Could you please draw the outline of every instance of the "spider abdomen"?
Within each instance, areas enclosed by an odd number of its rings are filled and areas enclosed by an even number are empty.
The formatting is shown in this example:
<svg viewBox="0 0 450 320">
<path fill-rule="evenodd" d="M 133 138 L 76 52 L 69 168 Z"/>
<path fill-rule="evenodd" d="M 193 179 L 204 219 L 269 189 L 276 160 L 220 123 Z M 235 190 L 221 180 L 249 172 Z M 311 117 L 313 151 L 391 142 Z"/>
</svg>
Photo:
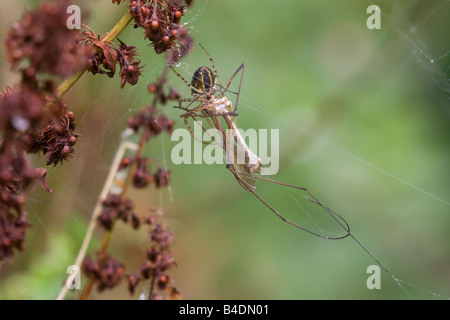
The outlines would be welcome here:
<svg viewBox="0 0 450 320">
<path fill-rule="evenodd" d="M 191 91 L 193 95 L 196 95 L 209 92 L 214 88 L 215 82 L 215 78 L 214 73 L 207 67 L 203 66 L 201 67 L 200 67 L 195 71 L 191 81 L 191 85 L 192 87 Z"/>
</svg>

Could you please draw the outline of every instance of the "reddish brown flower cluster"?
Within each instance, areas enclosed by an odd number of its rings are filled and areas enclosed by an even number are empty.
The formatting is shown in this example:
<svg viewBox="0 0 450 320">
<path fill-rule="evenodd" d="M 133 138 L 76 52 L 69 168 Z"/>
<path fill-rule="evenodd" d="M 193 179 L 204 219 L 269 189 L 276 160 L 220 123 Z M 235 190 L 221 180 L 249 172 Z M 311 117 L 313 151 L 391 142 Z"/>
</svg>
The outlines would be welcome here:
<svg viewBox="0 0 450 320">
<path fill-rule="evenodd" d="M 127 119 L 128 126 L 136 132 L 142 127 L 143 128 L 148 139 L 161 133 L 164 131 L 168 132 L 169 134 L 172 132 L 174 123 L 173 120 L 169 119 L 164 115 L 158 115 L 154 106 L 150 106 L 145 108 L 135 115 Z"/>
<path fill-rule="evenodd" d="M 134 19 L 135 23 L 135 27 L 140 27 L 144 29 L 145 37 L 149 39 L 154 47 L 156 53 L 159 54 L 173 48 L 175 43 L 179 36 L 180 22 L 181 19 L 184 14 L 185 7 L 191 5 L 193 1 L 184 1 L 185 5 L 181 5 L 181 0 L 130 0 L 130 12 Z"/>
<path fill-rule="evenodd" d="M 125 269 L 123 265 L 109 254 L 97 254 L 96 259 L 88 258 L 85 259 L 82 264 L 82 268 L 85 273 L 93 282 L 97 284 L 97 290 L 102 291 L 107 288 L 112 288 L 119 284 L 123 277 L 124 277 Z"/>
<path fill-rule="evenodd" d="M 122 170 L 128 168 L 136 161 L 136 168 L 133 174 L 132 180 L 132 184 L 134 188 L 138 189 L 147 187 L 150 183 L 154 182 L 156 187 L 159 188 L 167 186 L 169 184 L 170 176 L 170 171 L 163 169 L 159 167 L 156 172 L 152 173 L 150 171 L 148 164 L 152 162 L 156 163 L 153 159 L 144 157 L 126 157 L 122 159 L 118 170 Z"/>
<path fill-rule="evenodd" d="M 154 83 L 149 84 L 147 88 L 149 92 L 155 94 L 158 101 L 164 104 L 169 100 L 174 100 L 178 101 L 181 97 L 181 95 L 172 87 L 169 88 L 169 92 L 168 93 L 164 92 L 165 83 L 165 79 L 159 79 Z"/>
<path fill-rule="evenodd" d="M 10 30 L 6 41 L 7 57 L 14 68 L 23 60 L 29 60 L 29 63 L 35 68 L 37 72 L 48 73 L 64 77 L 72 75 L 76 71 L 86 66 L 86 62 L 87 55 L 86 48 L 78 45 L 78 37 L 79 33 L 75 30 L 69 30 L 66 25 L 68 16 L 66 12 L 69 3 L 65 1 L 58 2 L 45 2 L 35 11 L 26 13 L 20 23 L 14 23 Z"/>
<path fill-rule="evenodd" d="M 98 223 L 102 226 L 107 230 L 111 230 L 113 225 L 115 221 L 119 219 L 126 223 L 130 221 L 133 228 L 135 229 L 139 228 L 140 224 L 140 220 L 133 211 L 134 207 L 132 201 L 126 198 L 123 198 L 119 195 L 114 194 L 110 194 L 106 199 L 102 201 L 103 210 L 97 219 Z"/>
<path fill-rule="evenodd" d="M 0 130 L 2 133 L 2 140 L 15 140 L 15 137 L 21 132 L 30 130 L 35 132 L 39 130 L 42 125 L 42 120 L 44 112 L 45 97 L 33 88 L 36 83 L 31 84 L 24 81 L 16 87 L 18 88 L 12 89 L 9 86 L 0 96 Z"/>
<path fill-rule="evenodd" d="M 102 41 L 105 36 L 96 36 L 90 28 L 86 27 L 89 30 L 83 32 L 84 39 L 83 42 L 86 46 L 91 48 L 93 53 L 89 59 L 87 70 L 95 74 L 106 74 L 111 78 L 115 75 L 116 65 L 118 62 L 120 66 L 121 88 L 123 88 L 127 82 L 134 86 L 138 81 L 138 79 L 141 74 L 140 60 L 136 58 L 136 47 L 127 45 L 119 40 L 121 46 L 117 47 L 113 42 Z"/>
<path fill-rule="evenodd" d="M 170 171 L 159 168 L 157 172 L 154 174 L 155 184 L 157 188 L 163 187 L 168 185 L 170 180 Z"/>
<path fill-rule="evenodd" d="M 26 228 L 30 226 L 26 219 L 26 214 L 24 210 L 25 198 L 19 194 L 38 176 L 24 152 L 27 145 L 22 133 L 26 130 L 38 130 L 40 125 L 43 101 L 41 96 L 23 84 L 18 93 L 9 88 L 0 94 L 0 134 L 2 138 L 0 145 L 0 261 L 13 257 L 14 248 L 23 251 L 24 247 L 24 239 Z"/>
<path fill-rule="evenodd" d="M 80 33 L 67 27 L 68 15 L 66 11 L 70 3 L 64 0 L 45 2 L 34 11 L 26 13 L 21 21 L 12 25 L 6 40 L 6 54 L 11 66 L 21 72 L 21 83 L 0 93 L 0 261 L 13 256 L 16 250 L 24 250 L 25 229 L 30 226 L 24 209 L 25 199 L 21 194 L 30 183 L 37 180 L 46 191 L 52 191 L 45 181 L 46 170 L 42 168 L 33 168 L 28 158 L 27 153 L 41 153 L 45 155 L 47 165 L 58 165 L 71 157 L 79 136 L 76 132 L 75 116 L 57 94 L 56 81 L 62 77 L 67 77 L 79 70 L 86 69 L 94 74 L 99 73 L 113 77 L 119 65 L 122 89 L 127 83 L 135 86 L 141 74 L 141 62 L 137 57 L 136 47 L 127 45 L 120 40 L 118 45 L 94 34 L 87 26 L 88 31 Z M 175 264 L 170 248 L 174 235 L 164 223 L 160 214 L 142 220 L 135 214 L 133 202 L 124 196 L 110 194 L 102 201 L 103 210 L 96 221 L 107 230 L 111 230 L 117 220 L 122 220 L 136 229 L 143 223 L 152 226 L 149 236 L 151 246 L 146 253 L 146 260 L 135 275 L 129 276 L 130 291 L 134 291 L 138 282 L 151 279 L 150 299 L 157 299 L 166 295 L 170 298 L 180 297 L 180 293 L 173 285 L 173 281 L 166 271 Z M 192 0 L 130 0 L 129 8 L 136 27 L 141 27 L 157 53 L 168 51 L 166 63 L 174 64 L 191 50 L 193 42 L 187 29 L 180 25 L 186 7 L 192 5 Z M 155 95 L 154 103 L 128 120 L 128 126 L 134 130 L 142 132 L 141 145 L 153 137 L 165 131 L 171 134 L 174 122 L 156 111 L 157 102 L 165 104 L 168 99 L 178 100 L 181 96 L 172 88 L 166 89 L 167 64 L 163 76 L 148 88 Z M 117 285 L 124 276 L 125 269 L 123 265 L 107 253 L 106 244 L 94 258 L 86 258 L 82 265 L 84 271 L 100 291 Z M 154 160 L 142 157 L 139 151 L 134 157 L 123 158 L 120 169 L 132 168 L 132 183 L 135 188 L 143 188 L 153 182 L 157 188 L 168 186 L 170 179 L 170 172 L 157 166 L 153 173 L 150 165 Z M 123 0 L 112 0 L 113 3 L 120 4 Z"/>
<path fill-rule="evenodd" d="M 26 153 L 42 153 L 46 155 L 47 165 L 61 163 L 71 155 L 78 136 L 75 132 L 74 115 L 60 99 L 56 97 L 54 80 L 56 76 L 64 77 L 70 75 L 87 64 L 87 51 L 78 44 L 77 32 L 66 28 L 68 2 L 60 2 L 45 2 L 34 11 L 25 13 L 21 21 L 13 24 L 5 41 L 7 57 L 13 69 L 20 66 L 21 80 L 14 88 L 9 87 L 0 94 L 0 193 L 0 260 L 13 257 L 13 247 L 23 251 L 23 242 L 26 228 L 30 225 L 26 220 L 24 209 L 24 197 L 20 195 L 32 181 L 37 180 L 47 191 L 51 192 L 45 181 L 46 170 L 41 168 L 32 168 Z"/>
<path fill-rule="evenodd" d="M 48 117 L 47 124 L 37 135 L 28 134 L 27 138 L 29 138 L 31 143 L 27 152 L 34 153 L 42 152 L 46 157 L 46 165 L 56 165 L 71 157 L 74 152 L 74 148 L 73 147 L 77 141 L 79 134 L 74 133 L 75 129 L 75 117 L 72 111 L 67 111 L 67 105 L 60 100 L 58 100 L 47 104 Z"/>
<path fill-rule="evenodd" d="M 168 299 L 176 299 L 182 296 L 172 283 L 172 277 L 166 272 L 172 267 L 176 265 L 175 261 L 171 252 L 170 246 L 174 239 L 174 235 L 162 221 L 160 216 L 152 215 L 143 220 L 143 223 L 153 227 L 149 234 L 149 238 L 151 245 L 146 254 L 146 260 L 139 268 L 138 272 L 127 277 L 130 294 L 134 294 L 137 284 L 142 281 L 150 280 L 151 284 L 149 292 L 149 299 L 160 299 L 164 298 L 164 294 L 168 295 Z"/>
<path fill-rule="evenodd" d="M 127 119 L 128 126 L 136 132 L 141 128 L 143 128 L 142 136 L 145 141 L 165 131 L 170 134 L 172 132 L 174 123 L 173 120 L 169 119 L 164 115 L 158 115 L 156 111 L 156 107 L 153 105 L 145 108 L 135 115 Z M 143 188 L 154 182 L 157 188 L 165 187 L 169 184 L 170 176 L 170 171 L 158 167 L 157 171 L 153 173 L 150 172 L 149 163 L 157 163 L 152 159 L 138 156 L 134 158 L 130 157 L 124 158 L 121 163 L 119 169 L 123 169 L 128 168 L 131 164 L 136 163 L 136 169 L 133 174 L 133 178 L 132 183 L 135 188 Z"/>
<path fill-rule="evenodd" d="M 125 87 L 125 83 L 130 83 L 130 85 L 134 85 L 137 83 L 138 79 L 141 74 L 140 69 L 143 67 L 139 66 L 141 61 L 135 58 L 136 52 L 136 47 L 132 46 L 127 46 L 126 44 L 119 40 L 120 46 L 118 51 L 119 55 L 119 59 L 118 60 L 121 68 L 120 75 L 122 79 L 121 84 L 121 88 Z"/>
</svg>

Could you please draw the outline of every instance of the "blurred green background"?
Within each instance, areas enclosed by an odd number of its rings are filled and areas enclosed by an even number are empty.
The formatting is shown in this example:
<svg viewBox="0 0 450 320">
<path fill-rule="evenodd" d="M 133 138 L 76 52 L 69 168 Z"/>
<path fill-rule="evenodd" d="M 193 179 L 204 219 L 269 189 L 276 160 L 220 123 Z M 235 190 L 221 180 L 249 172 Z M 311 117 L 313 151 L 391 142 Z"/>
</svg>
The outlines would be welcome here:
<svg viewBox="0 0 450 320">
<path fill-rule="evenodd" d="M 368 1 L 353 0 L 339 1 L 282 1 L 196 0 L 184 19 L 195 41 L 202 43 L 214 59 L 221 83 L 225 83 L 240 64 L 246 63 L 239 105 L 239 128 L 280 129 L 280 170 L 275 179 L 309 188 L 325 204 L 345 217 L 357 238 L 401 281 L 401 287 L 382 271 L 381 290 L 367 290 L 367 267 L 376 263 L 351 239 L 333 241 L 317 238 L 283 223 L 240 186 L 223 165 L 173 165 L 169 157 L 174 144 L 167 135 L 151 141 L 146 152 L 172 171 L 171 189 L 158 190 L 153 187 L 132 193 L 141 215 L 147 214 L 151 206 L 161 208 L 176 237 L 173 250 L 178 267 L 173 270 L 174 282 L 186 299 L 437 299 L 450 297 L 450 240 L 449 99 L 450 45 L 447 32 L 450 27 L 450 5 L 444 0 L 376 1 L 382 11 L 381 30 L 369 30 L 366 26 Z M 30 190 L 27 210 L 34 227 L 27 232 L 26 252 L 0 265 L 0 299 L 54 299 L 61 288 L 67 266 L 72 264 L 84 235 L 89 218 L 106 177 L 127 118 L 152 101 L 145 87 L 161 73 L 165 57 L 156 55 L 140 31 L 130 27 L 120 37 L 126 44 L 138 46 L 146 71 L 137 85 L 119 90 L 120 79 L 85 75 L 65 97 L 76 117 L 82 139 L 77 145 L 75 157 L 61 168 L 49 168 L 48 181 L 54 191 L 50 196 L 37 185 Z M 127 272 L 133 273 L 143 261 L 147 243 L 145 230 L 135 231 L 121 224 L 114 233 L 110 251 L 126 264 Z M 82 20 L 98 34 L 107 32 L 125 12 L 126 5 L 111 5 L 109 1 L 76 1 L 89 9 L 89 20 L 84 14 Z M 4 41 L 9 25 L 20 18 L 24 9 L 35 7 L 38 1 L 2 1 L 0 5 L 0 41 Z M 293 197 L 275 186 L 262 186 L 261 191 L 282 212 L 293 212 L 295 221 L 302 224 L 305 218 Z M 198 46 L 180 65 L 179 72 L 188 80 L 199 65 L 209 66 L 208 58 Z M 0 58 L 0 87 L 18 81 L 10 71 L 2 48 Z M 92 295 L 97 299 L 130 299 L 124 281 L 118 289 Z M 187 96 L 190 90 L 172 73 L 170 82 Z M 163 111 L 177 121 L 176 128 L 185 126 L 169 103 Z M 103 233 L 97 232 L 90 248 L 98 248 Z M 43 158 L 37 158 L 36 165 L 43 165 Z"/>
</svg>

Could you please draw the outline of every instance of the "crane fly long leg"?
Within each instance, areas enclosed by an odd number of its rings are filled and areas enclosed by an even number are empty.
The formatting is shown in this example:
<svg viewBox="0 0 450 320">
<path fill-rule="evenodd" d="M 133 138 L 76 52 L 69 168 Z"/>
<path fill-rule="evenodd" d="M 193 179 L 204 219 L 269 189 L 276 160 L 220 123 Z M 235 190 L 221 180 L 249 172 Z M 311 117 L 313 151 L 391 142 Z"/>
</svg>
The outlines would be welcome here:
<svg viewBox="0 0 450 320">
<path fill-rule="evenodd" d="M 307 188 L 297 186 L 277 181 L 265 178 L 245 172 L 234 170 L 228 167 L 238 181 L 245 189 L 249 191 L 263 203 L 268 208 L 273 212 L 281 219 L 285 222 L 311 234 L 325 239 L 336 240 L 342 239 L 350 237 L 387 273 L 389 277 L 395 281 L 401 287 L 398 279 L 387 269 L 385 265 L 381 263 L 379 259 L 378 259 L 351 233 L 349 225 L 345 219 L 334 211 L 323 205 L 318 198 L 313 195 Z M 248 176 L 254 179 L 254 178 L 278 184 L 280 185 L 297 189 L 307 192 L 313 199 L 307 198 L 310 201 L 320 206 L 345 230 L 346 234 L 338 237 L 329 237 L 312 231 L 284 218 L 279 212 L 274 209 L 256 193 L 254 188 L 248 187 L 246 182 L 242 179 L 240 175 Z"/>
<path fill-rule="evenodd" d="M 228 167 L 238 181 L 245 189 L 249 191 L 268 208 L 277 215 L 280 219 L 289 224 L 293 226 L 318 237 L 332 240 L 336 240 L 343 239 L 347 237 L 352 235 L 350 231 L 349 225 L 344 218 L 321 203 L 319 199 L 315 196 L 306 188 L 293 185 L 269 179 L 265 178 L 245 172 L 241 171 L 235 171 L 232 167 Z M 255 188 L 250 186 L 246 188 L 247 182 L 242 179 L 241 175 L 247 176 L 265 181 L 300 190 L 307 192 L 312 199 L 308 198 L 307 199 L 323 208 L 341 227 L 345 230 L 346 234 L 336 237 L 331 237 L 327 236 L 314 232 L 291 221 L 285 218 L 276 210 L 272 207 L 260 196 L 256 193 Z"/>
</svg>

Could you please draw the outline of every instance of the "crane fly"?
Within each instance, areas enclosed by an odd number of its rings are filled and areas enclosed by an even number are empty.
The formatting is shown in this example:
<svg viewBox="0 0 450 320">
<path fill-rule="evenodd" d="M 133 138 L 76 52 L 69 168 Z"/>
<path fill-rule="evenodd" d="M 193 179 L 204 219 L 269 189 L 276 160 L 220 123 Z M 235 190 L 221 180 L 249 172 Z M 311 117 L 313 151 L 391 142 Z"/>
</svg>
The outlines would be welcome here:
<svg viewBox="0 0 450 320">
<path fill-rule="evenodd" d="M 349 225 L 344 218 L 326 206 L 306 188 L 265 178 L 258 175 L 264 168 L 259 157 L 250 150 L 235 124 L 234 119 L 237 115 L 237 109 L 244 71 L 244 62 L 239 66 L 224 86 L 217 85 L 218 74 L 212 58 L 203 46 L 199 44 L 202 49 L 208 56 L 213 70 L 205 66 L 199 67 L 194 73 L 190 83 L 183 78 L 171 65 L 170 67 L 177 76 L 182 79 L 191 90 L 192 97 L 179 99 L 179 105 L 174 107 L 186 112 L 180 115 L 194 139 L 198 141 L 187 119 L 205 118 L 211 127 L 216 129 L 220 134 L 222 142 L 217 142 L 224 149 L 227 159 L 226 168 L 230 171 L 241 186 L 252 194 L 271 211 L 277 215 L 281 220 L 299 229 L 321 238 L 336 240 L 351 237 L 389 276 L 401 287 L 398 279 L 394 277 L 388 269 L 351 233 Z M 256 180 L 261 180 L 303 192 L 305 198 L 325 211 L 346 233 L 334 237 L 318 233 L 287 219 L 262 198 L 256 191 Z M 240 80 L 234 107 L 232 103 L 225 94 L 234 79 L 240 72 Z M 244 158 L 243 162 L 234 161 L 240 156 Z M 211 142 L 200 141 L 206 143 L 216 142 L 214 137 Z M 227 131 L 232 133 L 231 138 Z M 229 150 L 233 150 L 231 156 Z M 189 104 L 183 106 L 184 102 Z"/>
</svg>

